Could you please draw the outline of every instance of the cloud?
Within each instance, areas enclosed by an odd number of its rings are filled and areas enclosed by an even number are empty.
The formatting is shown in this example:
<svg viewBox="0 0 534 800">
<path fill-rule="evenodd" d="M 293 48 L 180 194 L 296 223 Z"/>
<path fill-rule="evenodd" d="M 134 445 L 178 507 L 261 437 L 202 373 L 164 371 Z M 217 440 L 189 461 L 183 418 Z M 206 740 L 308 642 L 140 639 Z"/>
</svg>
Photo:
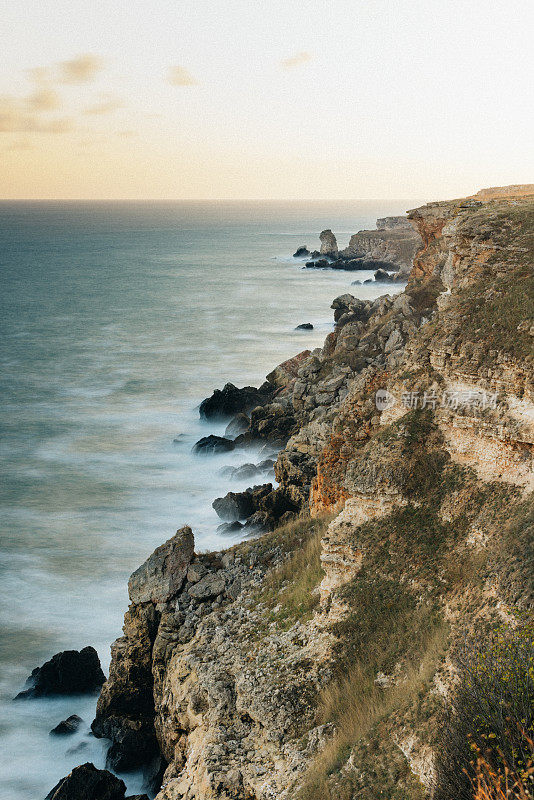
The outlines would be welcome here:
<svg viewBox="0 0 534 800">
<path fill-rule="evenodd" d="M 189 86 L 198 85 L 198 81 L 184 68 L 180 66 L 170 66 L 168 74 L 168 80 L 171 85 L 176 86 Z"/>
<path fill-rule="evenodd" d="M 28 99 L 29 106 L 36 111 L 53 111 L 59 109 L 61 106 L 61 101 L 59 95 L 54 89 L 43 87 L 37 89 Z"/>
<path fill-rule="evenodd" d="M 42 119 L 39 114 L 28 110 L 26 105 L 11 97 L 0 98 L 0 133 L 28 133 L 32 132 L 45 133 L 63 133 L 74 129 L 74 124 L 72 120 L 66 117 L 50 119 Z"/>
<path fill-rule="evenodd" d="M 285 59 L 281 61 L 281 66 L 285 69 L 291 69 L 299 66 L 311 60 L 313 56 L 308 52 L 302 51 L 289 58 Z"/>
<path fill-rule="evenodd" d="M 87 107 L 84 111 L 85 114 L 100 115 L 104 115 L 112 113 L 124 105 L 120 99 L 112 95 L 108 94 L 106 95 L 102 95 L 100 101 L 91 106 Z"/>
<path fill-rule="evenodd" d="M 85 54 L 77 57 L 71 60 L 64 61 L 59 64 L 61 78 L 61 82 L 74 84 L 90 82 L 94 80 L 97 74 L 103 67 L 103 60 L 99 57 L 93 54 Z"/>
</svg>

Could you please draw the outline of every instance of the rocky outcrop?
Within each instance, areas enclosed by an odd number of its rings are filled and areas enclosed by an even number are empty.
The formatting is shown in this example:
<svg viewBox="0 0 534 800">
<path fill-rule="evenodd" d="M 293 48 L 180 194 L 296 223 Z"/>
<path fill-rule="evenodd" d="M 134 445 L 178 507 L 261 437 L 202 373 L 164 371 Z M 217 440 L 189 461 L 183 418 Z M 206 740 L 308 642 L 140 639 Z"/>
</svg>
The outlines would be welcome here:
<svg viewBox="0 0 534 800">
<path fill-rule="evenodd" d="M 147 795 L 130 796 L 125 799 L 126 788 L 124 782 L 106 770 L 99 770 L 93 764 L 88 762 L 75 768 L 72 772 L 58 783 L 47 796 L 44 800 L 149 800 Z"/>
<path fill-rule="evenodd" d="M 93 647 L 88 646 L 79 651 L 74 650 L 61 652 L 55 655 L 41 667 L 35 668 L 25 683 L 27 688 L 19 693 L 15 699 L 24 699 L 48 696 L 93 693 L 101 687 L 105 680 L 105 676 L 101 668 L 97 652 Z"/>
<path fill-rule="evenodd" d="M 469 633 L 511 616 L 515 608 L 532 615 L 531 547 L 534 432 L 534 375 L 531 238 L 533 202 L 506 199 L 486 202 L 464 200 L 430 204 L 408 213 L 420 244 L 405 292 L 369 302 L 345 293 L 333 301 L 335 327 L 321 348 L 304 352 L 275 369 L 267 378 L 274 391 L 267 402 L 250 410 L 248 428 L 236 440 L 277 442 L 276 490 L 270 483 L 218 499 L 215 506 L 228 520 L 254 519 L 260 512 L 285 521 L 284 503 L 291 502 L 291 522 L 222 553 L 195 555 L 189 529 L 159 549 L 136 574 L 123 636 L 113 647 L 111 673 L 99 700 L 95 731 L 111 739 L 111 763 L 145 764 L 159 755 L 166 768 L 158 800 L 286 800 L 299 796 L 402 797 L 418 800 L 433 790 L 435 753 L 440 751 L 440 714 L 454 684 L 454 649 Z M 401 221 L 385 223 L 378 233 L 412 236 Z"/>
<path fill-rule="evenodd" d="M 420 235 L 411 227 L 408 219 L 404 217 L 388 217 L 377 220 L 377 230 L 361 231 L 351 236 L 348 247 L 340 253 L 345 260 L 362 259 L 362 265 L 358 268 L 365 269 L 369 263 L 371 269 L 386 269 L 398 271 L 398 279 L 406 279 L 411 270 L 414 257 L 421 245 Z"/>
<path fill-rule="evenodd" d="M 336 258 L 338 254 L 338 247 L 336 238 L 330 229 L 321 231 L 320 238 L 321 244 L 320 251 L 320 255 Z"/>
<path fill-rule="evenodd" d="M 65 736 L 74 734 L 79 728 L 83 721 L 78 715 L 74 714 L 63 720 L 50 731 L 50 735 Z"/>
<path fill-rule="evenodd" d="M 221 390 L 215 389 L 211 397 L 207 398 L 200 404 L 199 410 L 201 418 L 212 419 L 225 419 L 241 412 L 247 412 L 252 408 L 267 402 L 274 388 L 269 384 L 265 384 L 258 389 L 254 387 L 247 386 L 240 389 L 228 382 Z"/>
</svg>

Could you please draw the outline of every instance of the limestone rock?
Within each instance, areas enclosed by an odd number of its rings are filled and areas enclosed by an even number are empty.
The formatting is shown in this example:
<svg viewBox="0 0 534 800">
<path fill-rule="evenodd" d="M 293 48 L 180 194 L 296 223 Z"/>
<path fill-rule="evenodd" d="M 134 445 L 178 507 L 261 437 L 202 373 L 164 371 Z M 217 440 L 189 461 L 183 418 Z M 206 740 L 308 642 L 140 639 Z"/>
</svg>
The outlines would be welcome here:
<svg viewBox="0 0 534 800">
<path fill-rule="evenodd" d="M 150 602 L 155 603 L 164 603 L 171 599 L 181 587 L 194 553 L 194 538 L 190 527 L 185 526 L 163 545 L 157 548 L 144 564 L 135 571 L 130 578 L 128 586 L 130 601 L 136 604 Z"/>
<path fill-rule="evenodd" d="M 320 235 L 321 246 L 320 251 L 321 255 L 324 255 L 333 257 L 337 257 L 338 252 L 338 248 L 337 241 L 335 236 L 330 229 L 326 229 L 321 232 Z"/>
</svg>

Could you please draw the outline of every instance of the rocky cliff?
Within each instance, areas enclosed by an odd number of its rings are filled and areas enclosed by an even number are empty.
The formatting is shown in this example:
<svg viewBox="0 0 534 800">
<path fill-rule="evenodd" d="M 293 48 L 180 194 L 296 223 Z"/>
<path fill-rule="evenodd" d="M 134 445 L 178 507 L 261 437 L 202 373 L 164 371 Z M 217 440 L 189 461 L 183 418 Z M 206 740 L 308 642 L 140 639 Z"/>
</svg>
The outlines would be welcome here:
<svg viewBox="0 0 534 800">
<path fill-rule="evenodd" d="M 517 613 L 531 615 L 533 598 L 534 310 L 533 245 L 534 200 L 508 199 L 433 203 L 408 213 L 419 244 L 403 223 L 399 225 L 399 252 L 415 257 L 405 292 L 366 303 L 347 294 L 333 301 L 335 328 L 320 349 L 305 352 L 274 370 L 257 408 L 237 407 L 247 429 L 236 438 L 236 446 L 259 438 L 281 445 L 275 469 L 279 487 L 262 496 L 263 522 L 276 529 L 221 553 L 195 555 L 193 532 L 184 527 L 131 576 L 123 637 L 113 645 L 111 672 L 99 699 L 94 732 L 111 740 L 108 763 L 117 770 L 143 765 L 160 787 L 157 800 L 259 800 L 291 798 L 419 798 L 440 792 L 443 715 L 455 686 L 457 647 L 473 632 L 496 623 L 514 626 Z"/>
</svg>

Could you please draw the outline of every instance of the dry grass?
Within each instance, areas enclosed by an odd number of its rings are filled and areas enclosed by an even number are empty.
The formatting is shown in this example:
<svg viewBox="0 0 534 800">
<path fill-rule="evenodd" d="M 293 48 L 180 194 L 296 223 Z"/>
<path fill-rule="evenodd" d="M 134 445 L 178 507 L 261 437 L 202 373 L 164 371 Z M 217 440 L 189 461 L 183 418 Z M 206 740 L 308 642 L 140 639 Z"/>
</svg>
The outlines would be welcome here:
<svg viewBox="0 0 534 800">
<path fill-rule="evenodd" d="M 414 702 L 424 686 L 431 680 L 446 645 L 448 629 L 442 624 L 434 633 L 419 664 L 410 664 L 405 668 L 403 677 L 397 683 L 388 688 L 380 688 L 369 674 L 368 667 L 361 662 L 356 663 L 349 672 L 330 684 L 324 689 L 319 703 L 318 718 L 319 723 L 334 722 L 335 735 L 315 759 L 308 772 L 299 796 L 300 800 L 340 800 L 339 785 L 333 785 L 330 779 L 344 766 L 354 746 L 368 735 L 377 723 L 399 709 L 405 708 Z M 377 796 L 380 788 L 375 785 Z"/>
<path fill-rule="evenodd" d="M 288 626 L 298 619 L 307 619 L 319 602 L 319 596 L 316 590 L 324 574 L 320 565 L 321 540 L 331 519 L 331 514 L 315 518 L 303 518 L 290 523 L 292 537 L 298 539 L 294 551 L 283 563 L 267 574 L 259 600 L 271 610 L 272 616 L 282 627 Z"/>
</svg>

